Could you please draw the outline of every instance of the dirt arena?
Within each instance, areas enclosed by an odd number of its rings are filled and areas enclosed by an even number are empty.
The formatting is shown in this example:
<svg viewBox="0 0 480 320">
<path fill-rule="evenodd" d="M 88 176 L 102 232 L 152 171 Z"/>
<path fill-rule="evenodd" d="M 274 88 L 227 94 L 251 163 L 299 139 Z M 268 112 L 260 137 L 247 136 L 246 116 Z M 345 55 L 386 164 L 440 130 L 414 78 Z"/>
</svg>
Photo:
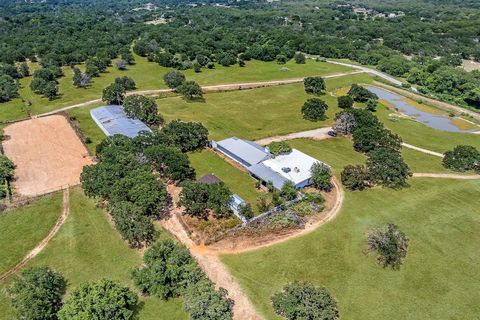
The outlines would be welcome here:
<svg viewBox="0 0 480 320">
<path fill-rule="evenodd" d="M 19 196 L 33 196 L 57 190 L 64 186 L 78 184 L 83 166 L 93 163 L 86 149 L 65 117 L 58 115 L 53 115 L 46 117 L 33 119 L 11 124 L 4 129 L 5 140 L 3 144 L 5 155 L 13 161 L 16 166 L 15 172 L 14 193 Z"/>
</svg>

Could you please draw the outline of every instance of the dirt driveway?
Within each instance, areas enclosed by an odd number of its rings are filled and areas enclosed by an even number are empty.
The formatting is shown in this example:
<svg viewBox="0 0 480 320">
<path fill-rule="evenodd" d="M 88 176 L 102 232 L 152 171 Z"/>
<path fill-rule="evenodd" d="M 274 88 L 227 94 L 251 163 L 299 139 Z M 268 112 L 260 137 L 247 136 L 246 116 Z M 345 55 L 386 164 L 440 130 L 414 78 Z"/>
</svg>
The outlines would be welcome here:
<svg viewBox="0 0 480 320">
<path fill-rule="evenodd" d="M 65 117 L 58 115 L 32 119 L 12 124 L 3 129 L 7 139 L 3 142 L 4 154 L 16 164 L 14 186 L 14 194 L 21 196 L 34 196 L 60 189 L 64 186 L 78 184 L 80 175 L 84 166 L 93 163 L 86 149 Z"/>
</svg>

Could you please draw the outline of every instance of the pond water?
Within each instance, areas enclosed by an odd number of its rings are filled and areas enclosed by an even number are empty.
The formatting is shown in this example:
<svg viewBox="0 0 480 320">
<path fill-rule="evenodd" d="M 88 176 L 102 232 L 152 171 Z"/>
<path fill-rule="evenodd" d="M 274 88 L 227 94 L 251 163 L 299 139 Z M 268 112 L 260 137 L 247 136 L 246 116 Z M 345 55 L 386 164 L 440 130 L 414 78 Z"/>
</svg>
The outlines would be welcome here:
<svg viewBox="0 0 480 320">
<path fill-rule="evenodd" d="M 387 102 L 403 113 L 414 118 L 418 121 L 432 128 L 445 131 L 454 132 L 474 132 L 479 130 L 471 129 L 463 129 L 456 125 L 453 121 L 455 118 L 450 117 L 446 114 L 438 114 L 420 110 L 412 104 L 410 104 L 406 98 L 402 96 L 377 87 L 369 86 L 366 88 L 377 95 L 379 99 Z"/>
</svg>

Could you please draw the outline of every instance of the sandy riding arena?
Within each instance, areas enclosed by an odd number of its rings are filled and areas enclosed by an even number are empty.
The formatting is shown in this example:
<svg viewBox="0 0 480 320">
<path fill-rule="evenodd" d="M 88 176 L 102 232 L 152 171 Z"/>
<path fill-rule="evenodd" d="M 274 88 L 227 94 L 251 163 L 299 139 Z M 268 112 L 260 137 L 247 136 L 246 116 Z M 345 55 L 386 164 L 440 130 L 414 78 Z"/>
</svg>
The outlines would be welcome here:
<svg viewBox="0 0 480 320">
<path fill-rule="evenodd" d="M 5 140 L 3 144 L 4 152 L 16 165 L 14 187 L 15 193 L 21 196 L 33 196 L 57 190 L 64 186 L 78 184 L 83 166 L 93 163 L 86 149 L 65 117 L 58 115 L 45 117 L 33 119 L 12 124 L 4 129 Z"/>
</svg>

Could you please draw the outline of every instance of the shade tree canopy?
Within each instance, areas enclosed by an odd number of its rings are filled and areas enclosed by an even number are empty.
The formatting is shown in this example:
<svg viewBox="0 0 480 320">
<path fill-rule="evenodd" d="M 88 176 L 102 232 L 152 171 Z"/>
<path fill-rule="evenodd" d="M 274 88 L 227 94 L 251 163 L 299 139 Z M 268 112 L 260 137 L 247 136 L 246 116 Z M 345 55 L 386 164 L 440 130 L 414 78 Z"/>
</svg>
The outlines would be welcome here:
<svg viewBox="0 0 480 320">
<path fill-rule="evenodd" d="M 328 105 L 322 100 L 318 98 L 311 98 L 306 101 L 302 107 L 301 110 L 302 113 L 304 118 L 311 121 L 318 121 L 325 120 L 327 117 L 325 113 L 328 108 Z"/>
<path fill-rule="evenodd" d="M 19 276 L 15 277 L 7 289 L 7 293 L 11 300 L 12 306 L 18 319 L 32 320 L 49 319 L 57 319 L 57 313 L 62 305 L 62 299 L 66 291 L 67 282 L 62 275 L 45 266 L 31 267 L 22 271 Z"/>
<path fill-rule="evenodd" d="M 480 152 L 475 147 L 467 145 L 458 145 L 452 150 L 446 152 L 442 161 L 444 167 L 457 171 L 463 172 L 474 170 L 480 174 Z"/>
<path fill-rule="evenodd" d="M 337 303 L 328 290 L 323 287 L 316 287 L 312 284 L 307 282 L 294 282 L 285 286 L 282 291 L 274 294 L 271 299 L 272 300 L 273 308 L 278 315 L 290 320 L 314 319 L 331 320 L 337 320 L 340 316 Z"/>
<path fill-rule="evenodd" d="M 306 92 L 310 94 L 313 94 L 318 95 L 323 93 L 326 88 L 324 79 L 321 77 L 306 77 L 304 80 L 304 87 Z"/>
<path fill-rule="evenodd" d="M 107 319 L 130 320 L 135 319 L 139 301 L 138 296 L 127 287 L 123 286 L 118 283 L 111 280 L 103 279 L 98 281 L 81 284 L 73 290 L 58 314 L 58 320 L 85 319 Z"/>
<path fill-rule="evenodd" d="M 350 96 L 354 101 L 359 102 L 366 102 L 370 99 L 378 100 L 378 96 L 374 93 L 363 87 L 357 84 L 352 84 L 352 85 L 348 92 L 348 96 Z"/>
<path fill-rule="evenodd" d="M 126 97 L 123 104 L 125 113 L 130 117 L 138 119 L 150 125 L 163 124 L 163 119 L 159 113 L 157 104 L 155 99 L 148 97 L 140 95 L 132 95 L 127 97 Z"/>
<path fill-rule="evenodd" d="M 389 224 L 385 226 L 374 228 L 368 232 L 366 240 L 367 248 L 367 252 L 374 252 L 378 254 L 377 261 L 384 267 L 390 267 L 395 270 L 398 270 L 406 257 L 409 243 L 409 240 L 403 231 L 402 231 L 394 224 Z"/>
<path fill-rule="evenodd" d="M 176 89 L 178 87 L 186 81 L 186 78 L 184 74 L 179 71 L 175 70 L 166 73 L 163 77 L 164 81 L 168 87 L 172 89 Z"/>
<path fill-rule="evenodd" d="M 124 86 L 120 84 L 115 82 L 103 89 L 102 97 L 102 101 L 106 102 L 107 104 L 116 105 L 122 105 L 124 101 L 125 98 L 125 94 L 126 90 Z"/>
</svg>

